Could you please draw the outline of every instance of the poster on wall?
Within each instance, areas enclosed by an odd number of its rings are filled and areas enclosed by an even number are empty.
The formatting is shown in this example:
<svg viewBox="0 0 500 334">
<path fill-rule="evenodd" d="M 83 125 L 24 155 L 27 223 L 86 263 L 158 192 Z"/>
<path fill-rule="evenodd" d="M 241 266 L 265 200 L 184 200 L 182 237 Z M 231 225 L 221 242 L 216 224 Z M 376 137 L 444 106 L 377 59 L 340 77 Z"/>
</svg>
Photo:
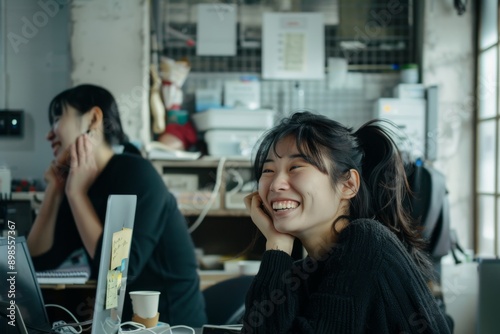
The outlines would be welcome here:
<svg viewBox="0 0 500 334">
<path fill-rule="evenodd" d="M 232 56 L 236 55 L 237 34 L 237 6 L 228 4 L 199 4 L 198 7 L 197 33 L 196 54 L 200 56 Z"/>
<path fill-rule="evenodd" d="M 263 79 L 323 79 L 325 75 L 324 34 L 324 18 L 322 13 L 263 13 L 263 22 L 262 75 Z"/>
</svg>

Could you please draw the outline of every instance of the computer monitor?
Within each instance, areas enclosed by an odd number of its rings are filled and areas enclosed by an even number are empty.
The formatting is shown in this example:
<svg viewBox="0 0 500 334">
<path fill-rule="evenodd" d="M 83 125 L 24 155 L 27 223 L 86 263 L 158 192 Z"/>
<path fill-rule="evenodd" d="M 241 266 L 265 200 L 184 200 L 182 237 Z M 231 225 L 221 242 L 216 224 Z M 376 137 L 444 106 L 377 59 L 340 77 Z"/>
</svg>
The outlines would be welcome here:
<svg viewBox="0 0 500 334">
<path fill-rule="evenodd" d="M 4 328 L 3 321 L 2 324 L 2 333 L 9 334 L 29 334 L 25 324 L 23 318 L 19 316 L 16 316 L 21 314 L 18 306 L 9 302 L 0 301 L 0 316 L 7 319 L 8 328 Z M 15 316 L 15 320 L 11 320 L 11 316 Z"/>
<path fill-rule="evenodd" d="M 105 222 L 102 240 L 102 247 L 97 285 L 92 328 L 92 334 L 113 334 L 117 333 L 121 322 L 121 317 L 125 298 L 128 267 L 128 257 L 122 261 L 121 272 L 120 286 L 117 292 L 117 307 L 106 308 L 106 297 L 108 285 L 108 273 L 111 269 L 111 261 L 113 242 L 113 235 L 125 228 L 133 229 L 136 207 L 137 195 L 110 195 L 108 199 Z"/>
<path fill-rule="evenodd" d="M 28 329 L 37 329 L 41 332 L 50 332 L 51 328 L 40 287 L 37 280 L 34 268 L 24 236 L 13 236 L 5 238 L 0 238 L 0 280 L 7 283 L 5 288 L 0 289 L 0 301 L 2 305 L 10 304 L 13 299 L 20 311 L 15 310 L 16 319 L 21 316 L 24 323 Z M 107 280 L 111 262 L 113 242 L 113 235 L 125 228 L 132 229 L 134 224 L 137 195 L 109 195 L 108 200 L 102 242 L 99 272 L 98 276 L 92 328 L 92 334 L 116 334 L 120 325 L 125 295 L 128 266 L 128 255 L 123 261 L 120 270 L 121 274 L 120 287 L 117 292 L 118 301 L 116 307 L 106 308 L 106 294 L 108 284 Z M 15 333 L 14 329 L 19 331 L 23 326 L 12 327 L 8 322 L 10 311 L 3 311 L 0 315 L 0 333 Z"/>
<path fill-rule="evenodd" d="M 22 314 L 22 319 L 28 329 L 38 329 L 46 331 L 50 330 L 51 328 L 40 288 L 37 282 L 33 264 L 27 246 L 25 236 L 10 236 L 12 237 L 0 238 L 0 280 L 2 284 L 0 291 L 0 300 L 3 304 L 8 303 L 10 306 L 13 299 L 20 313 L 14 310 L 16 321 Z M 0 315 L 0 333 L 12 333 L 13 327 L 9 322 L 12 318 L 6 318 Z M 9 310 L 7 315 L 11 315 Z"/>
</svg>

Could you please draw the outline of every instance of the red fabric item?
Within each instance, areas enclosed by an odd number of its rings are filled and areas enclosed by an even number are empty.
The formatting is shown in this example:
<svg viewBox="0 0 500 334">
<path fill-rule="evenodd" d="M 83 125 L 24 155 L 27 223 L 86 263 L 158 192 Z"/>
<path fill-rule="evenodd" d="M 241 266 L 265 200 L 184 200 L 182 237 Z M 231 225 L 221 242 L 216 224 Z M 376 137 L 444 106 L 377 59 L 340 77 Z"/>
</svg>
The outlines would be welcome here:
<svg viewBox="0 0 500 334">
<path fill-rule="evenodd" d="M 197 136 L 196 131 L 192 124 L 188 121 L 186 124 L 182 125 L 175 123 L 171 123 L 166 125 L 165 132 L 175 136 L 181 140 L 183 144 L 186 149 L 195 144 L 197 140 Z"/>
</svg>

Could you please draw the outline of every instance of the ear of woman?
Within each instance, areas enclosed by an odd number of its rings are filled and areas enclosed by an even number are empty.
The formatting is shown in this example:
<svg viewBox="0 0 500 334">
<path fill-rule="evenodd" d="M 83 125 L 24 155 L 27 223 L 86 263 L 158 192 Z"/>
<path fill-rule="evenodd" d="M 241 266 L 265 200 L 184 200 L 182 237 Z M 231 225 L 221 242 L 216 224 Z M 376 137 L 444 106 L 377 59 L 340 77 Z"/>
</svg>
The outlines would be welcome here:
<svg viewBox="0 0 500 334">
<path fill-rule="evenodd" d="M 348 173 L 350 174 L 347 180 L 343 181 L 340 187 L 343 199 L 350 199 L 354 197 L 358 192 L 360 185 L 360 176 L 358 171 L 354 169 L 350 169 Z"/>
<path fill-rule="evenodd" d="M 95 131 L 98 129 L 102 128 L 103 116 L 103 112 L 101 108 L 96 106 L 95 106 L 86 114 L 85 114 L 88 124 L 87 129 L 88 127 L 87 133 L 92 136 L 93 131 Z"/>
</svg>

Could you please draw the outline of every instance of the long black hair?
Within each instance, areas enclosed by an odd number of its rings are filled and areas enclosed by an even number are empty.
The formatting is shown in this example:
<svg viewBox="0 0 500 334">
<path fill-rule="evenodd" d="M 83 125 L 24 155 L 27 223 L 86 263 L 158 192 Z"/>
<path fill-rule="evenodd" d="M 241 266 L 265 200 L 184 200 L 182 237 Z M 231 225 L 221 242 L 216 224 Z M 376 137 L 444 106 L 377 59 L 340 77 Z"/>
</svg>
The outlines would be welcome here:
<svg viewBox="0 0 500 334">
<path fill-rule="evenodd" d="M 332 228 L 335 233 L 335 224 L 341 219 L 354 220 L 360 218 L 373 218 L 389 228 L 406 247 L 425 275 L 430 275 L 429 261 L 423 251 L 426 245 L 416 229 L 417 224 L 403 204 L 405 198 L 411 194 L 402 158 L 391 133 L 390 122 L 378 119 L 367 122 L 356 131 L 325 116 L 306 111 L 295 113 L 289 117 L 283 119 L 263 136 L 255 155 L 253 168 L 256 180 L 260 180 L 263 165 L 270 150 L 276 151 L 276 146 L 281 139 L 290 136 L 295 138 L 297 148 L 307 161 L 324 173 L 330 175 L 332 186 L 350 178 L 350 169 L 357 170 L 361 177 L 359 191 L 350 201 L 349 211 L 334 222 Z"/>
<path fill-rule="evenodd" d="M 70 105 L 77 110 L 83 115 L 94 107 L 99 107 L 103 113 L 103 130 L 106 143 L 110 145 L 123 145 L 128 144 L 129 140 L 122 127 L 117 103 L 113 96 L 109 91 L 102 87 L 90 84 L 82 84 L 66 90 L 60 93 L 53 98 L 49 106 L 49 121 L 52 126 L 55 116 L 61 116 L 66 105 Z"/>
</svg>

